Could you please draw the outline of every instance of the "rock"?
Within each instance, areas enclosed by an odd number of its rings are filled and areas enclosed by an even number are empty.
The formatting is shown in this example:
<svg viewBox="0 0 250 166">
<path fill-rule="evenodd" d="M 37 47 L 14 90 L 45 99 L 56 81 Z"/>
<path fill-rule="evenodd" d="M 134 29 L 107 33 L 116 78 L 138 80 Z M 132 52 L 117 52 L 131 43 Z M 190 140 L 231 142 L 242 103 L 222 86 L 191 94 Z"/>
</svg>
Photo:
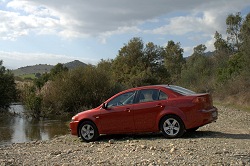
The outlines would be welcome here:
<svg viewBox="0 0 250 166">
<path fill-rule="evenodd" d="M 171 147 L 170 153 L 172 153 L 177 150 L 174 146 L 172 149 Z"/>
<path fill-rule="evenodd" d="M 143 149 L 146 149 L 148 147 L 145 145 L 141 145 L 139 146 Z"/>
<path fill-rule="evenodd" d="M 57 155 L 61 154 L 61 151 L 57 151 L 50 153 L 50 155 Z"/>
<path fill-rule="evenodd" d="M 110 139 L 109 142 L 109 144 L 114 144 L 115 143 L 114 139 Z"/>
</svg>

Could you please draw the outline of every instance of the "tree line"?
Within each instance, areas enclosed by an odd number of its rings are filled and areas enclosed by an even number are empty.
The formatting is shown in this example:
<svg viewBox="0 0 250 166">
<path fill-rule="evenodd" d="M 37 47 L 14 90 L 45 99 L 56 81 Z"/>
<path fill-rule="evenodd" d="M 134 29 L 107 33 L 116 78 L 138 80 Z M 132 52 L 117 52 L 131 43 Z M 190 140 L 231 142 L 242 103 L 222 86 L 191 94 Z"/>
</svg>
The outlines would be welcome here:
<svg viewBox="0 0 250 166">
<path fill-rule="evenodd" d="M 183 50 L 180 43 L 170 40 L 165 47 L 159 46 L 151 42 L 145 44 L 141 38 L 135 37 L 130 40 L 118 51 L 118 55 L 113 59 L 102 60 L 96 65 L 89 65 L 72 70 L 69 70 L 61 64 L 56 65 L 51 71 L 34 80 L 34 84 L 25 88 L 21 94 L 21 98 L 32 116 L 44 116 L 50 114 L 59 114 L 76 112 L 83 108 L 89 108 L 97 106 L 117 92 L 132 87 L 156 84 L 177 84 L 201 93 L 205 92 L 209 92 L 219 99 L 226 99 L 230 98 L 233 101 L 238 100 L 245 104 L 249 104 L 250 71 L 250 12 L 244 19 L 239 12 L 228 16 L 226 20 L 227 30 L 227 36 L 223 37 L 217 30 L 214 35 L 214 45 L 215 49 L 211 56 L 206 56 L 206 46 L 201 44 L 194 47 L 192 55 L 186 58 L 183 57 Z"/>
</svg>

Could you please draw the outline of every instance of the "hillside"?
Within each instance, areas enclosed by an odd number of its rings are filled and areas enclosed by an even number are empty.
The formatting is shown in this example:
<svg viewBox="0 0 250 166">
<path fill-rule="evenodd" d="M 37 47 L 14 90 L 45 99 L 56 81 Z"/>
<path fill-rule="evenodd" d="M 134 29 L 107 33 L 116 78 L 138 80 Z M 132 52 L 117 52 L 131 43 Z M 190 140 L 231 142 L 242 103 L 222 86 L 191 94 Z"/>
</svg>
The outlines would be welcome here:
<svg viewBox="0 0 250 166">
<path fill-rule="evenodd" d="M 78 67 L 82 67 L 80 66 L 84 67 L 88 64 L 86 64 L 78 60 L 74 60 L 74 61 L 66 63 L 63 65 L 65 66 L 69 69 L 73 69 Z"/>
<path fill-rule="evenodd" d="M 27 75 L 28 74 L 41 73 L 41 74 L 46 72 L 50 72 L 50 70 L 55 66 L 51 65 L 43 64 L 38 64 L 40 65 L 28 66 L 19 68 L 15 70 L 12 70 L 12 72 L 13 72 L 15 76 Z"/>
<path fill-rule="evenodd" d="M 22 67 L 15 70 L 12 70 L 12 72 L 13 72 L 15 76 L 19 76 L 31 74 L 40 73 L 42 73 L 40 74 L 48 72 L 49 74 L 50 70 L 55 66 L 53 65 L 41 64 L 37 64 L 37 65 Z M 74 61 L 66 63 L 63 65 L 70 69 L 72 69 L 76 68 L 80 66 L 84 66 L 88 65 L 78 60 L 74 60 Z"/>
</svg>

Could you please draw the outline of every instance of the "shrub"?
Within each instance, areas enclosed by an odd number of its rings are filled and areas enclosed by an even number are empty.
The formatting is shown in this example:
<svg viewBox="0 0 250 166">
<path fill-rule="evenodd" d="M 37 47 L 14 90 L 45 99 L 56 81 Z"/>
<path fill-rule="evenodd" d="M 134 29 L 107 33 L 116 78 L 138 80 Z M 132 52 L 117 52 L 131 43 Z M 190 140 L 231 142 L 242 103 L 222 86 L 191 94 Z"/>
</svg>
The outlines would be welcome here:
<svg viewBox="0 0 250 166">
<path fill-rule="evenodd" d="M 3 65 L 2 67 L 2 62 L 0 59 L 0 109 L 3 108 L 7 108 L 9 107 L 11 103 L 15 101 L 17 96 L 16 84 L 15 83 L 14 76 L 8 69 L 7 71 Z"/>
<path fill-rule="evenodd" d="M 38 118 L 43 115 L 42 114 L 41 109 L 42 111 L 42 96 L 36 93 L 36 88 L 32 85 L 33 86 L 25 85 L 26 86 L 22 89 L 22 93 L 21 95 L 22 101 L 25 106 L 26 110 L 25 114 L 32 117 L 37 118 Z"/>
<path fill-rule="evenodd" d="M 110 78 L 109 74 L 102 70 L 100 70 L 93 66 L 89 66 L 85 67 L 81 67 L 77 69 L 70 71 L 53 79 L 55 80 L 50 82 L 42 88 L 41 92 L 43 97 L 42 105 L 44 110 L 51 114 L 51 113 L 55 114 L 72 113 L 78 112 L 80 108 L 91 108 L 95 107 L 99 105 L 106 99 L 111 96 L 115 93 L 120 90 L 119 86 L 112 82 Z"/>
</svg>

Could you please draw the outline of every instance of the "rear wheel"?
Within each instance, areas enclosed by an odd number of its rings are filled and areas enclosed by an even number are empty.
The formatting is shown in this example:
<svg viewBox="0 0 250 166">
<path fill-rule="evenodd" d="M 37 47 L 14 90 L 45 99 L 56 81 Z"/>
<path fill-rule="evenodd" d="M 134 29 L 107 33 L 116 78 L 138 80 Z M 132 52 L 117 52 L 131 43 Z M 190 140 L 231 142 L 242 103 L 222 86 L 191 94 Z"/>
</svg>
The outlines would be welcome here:
<svg viewBox="0 0 250 166">
<path fill-rule="evenodd" d="M 79 131 L 78 132 L 82 140 L 86 142 L 90 142 L 94 141 L 99 137 L 99 133 L 97 128 L 95 124 L 93 122 L 89 121 L 85 121 L 81 123 L 79 127 Z"/>
<path fill-rule="evenodd" d="M 178 116 L 172 115 L 168 115 L 166 116 L 161 120 L 160 124 L 160 128 L 163 134 L 166 138 L 175 138 L 180 137 L 184 134 L 185 130 L 185 129 L 184 125 L 182 121 Z"/>
</svg>

